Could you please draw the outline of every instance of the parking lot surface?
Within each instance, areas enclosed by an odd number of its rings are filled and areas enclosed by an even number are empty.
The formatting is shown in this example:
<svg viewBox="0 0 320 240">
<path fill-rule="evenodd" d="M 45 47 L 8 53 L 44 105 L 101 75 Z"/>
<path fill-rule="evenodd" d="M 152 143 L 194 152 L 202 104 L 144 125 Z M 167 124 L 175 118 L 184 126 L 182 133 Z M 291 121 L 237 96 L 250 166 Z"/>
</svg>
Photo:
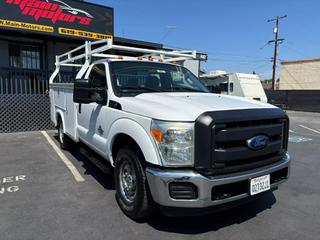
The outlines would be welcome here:
<svg viewBox="0 0 320 240">
<path fill-rule="evenodd" d="M 169 218 L 159 215 L 146 222 L 138 223 L 125 216 L 117 205 L 115 198 L 113 179 L 110 174 L 104 174 L 82 155 L 77 152 L 62 151 L 62 153 L 79 174 L 82 180 L 76 179 L 73 173 L 42 132 L 7 134 L 0 134 L 0 239 L 10 240 L 25 239 L 78 239 L 192 239 L 272 239 L 319 239 L 320 233 L 320 160 L 319 156 L 320 140 L 320 114 L 297 112 L 289 112 L 291 122 L 289 150 L 292 156 L 291 175 L 290 180 L 280 186 L 279 190 L 268 194 L 265 198 L 234 209 L 202 217 Z M 53 142 L 57 144 L 54 130 L 47 133 Z"/>
</svg>

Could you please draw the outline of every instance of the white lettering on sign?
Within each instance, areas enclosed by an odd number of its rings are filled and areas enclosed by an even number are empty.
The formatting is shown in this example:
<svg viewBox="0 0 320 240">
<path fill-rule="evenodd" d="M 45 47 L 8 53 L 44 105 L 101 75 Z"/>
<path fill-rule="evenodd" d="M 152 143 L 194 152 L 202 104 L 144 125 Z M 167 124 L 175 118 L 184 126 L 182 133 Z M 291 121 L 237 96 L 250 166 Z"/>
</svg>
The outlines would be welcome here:
<svg viewBox="0 0 320 240">
<path fill-rule="evenodd" d="M 11 186 L 7 186 L 8 184 L 13 183 L 19 183 L 20 181 L 24 181 L 26 180 L 26 176 L 24 175 L 16 175 L 18 176 L 0 177 L 0 184 L 1 182 L 3 186 L 0 186 L 0 195 L 7 193 L 5 192 L 13 193 L 19 191 L 19 186 L 15 185 Z"/>
</svg>

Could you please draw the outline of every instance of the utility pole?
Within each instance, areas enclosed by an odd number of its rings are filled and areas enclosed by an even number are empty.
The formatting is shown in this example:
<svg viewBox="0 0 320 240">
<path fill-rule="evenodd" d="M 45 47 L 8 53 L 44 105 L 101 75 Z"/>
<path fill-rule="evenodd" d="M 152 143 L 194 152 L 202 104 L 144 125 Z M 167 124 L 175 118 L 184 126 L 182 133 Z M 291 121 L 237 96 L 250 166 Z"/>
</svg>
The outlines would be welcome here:
<svg viewBox="0 0 320 240">
<path fill-rule="evenodd" d="M 276 72 L 277 57 L 278 53 L 278 44 L 283 42 L 284 41 L 283 37 L 282 39 L 278 39 L 279 20 L 287 17 L 287 15 L 283 15 L 285 16 L 277 16 L 277 17 L 273 19 L 269 19 L 268 22 L 274 22 L 275 20 L 275 27 L 274 29 L 275 39 L 268 42 L 270 45 L 270 43 L 274 43 L 274 50 L 273 65 L 272 82 L 272 90 L 275 90 Z"/>
</svg>

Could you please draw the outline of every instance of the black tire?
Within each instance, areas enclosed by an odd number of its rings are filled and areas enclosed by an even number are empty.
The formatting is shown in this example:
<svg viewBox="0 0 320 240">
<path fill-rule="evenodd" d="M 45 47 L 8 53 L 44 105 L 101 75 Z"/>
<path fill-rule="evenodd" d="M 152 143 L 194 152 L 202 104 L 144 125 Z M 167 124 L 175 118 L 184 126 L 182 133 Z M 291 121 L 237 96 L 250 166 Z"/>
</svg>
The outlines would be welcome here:
<svg viewBox="0 0 320 240">
<path fill-rule="evenodd" d="M 74 146 L 74 142 L 65 134 L 64 133 L 64 127 L 62 122 L 60 118 L 58 121 L 58 139 L 61 148 L 66 150 L 70 149 Z"/>
<path fill-rule="evenodd" d="M 144 159 L 138 151 L 129 147 L 125 147 L 120 150 L 117 155 L 115 163 L 115 169 L 114 174 L 116 193 L 116 198 L 119 205 L 122 210 L 126 215 L 135 220 L 143 220 L 150 216 L 154 213 L 155 208 L 155 204 L 152 198 L 147 181 L 146 175 L 142 163 Z M 124 175 L 122 169 L 128 165 L 131 165 L 132 172 L 134 172 L 136 181 L 135 184 L 135 193 L 133 197 L 129 200 L 123 188 L 123 180 L 120 179 Z"/>
</svg>

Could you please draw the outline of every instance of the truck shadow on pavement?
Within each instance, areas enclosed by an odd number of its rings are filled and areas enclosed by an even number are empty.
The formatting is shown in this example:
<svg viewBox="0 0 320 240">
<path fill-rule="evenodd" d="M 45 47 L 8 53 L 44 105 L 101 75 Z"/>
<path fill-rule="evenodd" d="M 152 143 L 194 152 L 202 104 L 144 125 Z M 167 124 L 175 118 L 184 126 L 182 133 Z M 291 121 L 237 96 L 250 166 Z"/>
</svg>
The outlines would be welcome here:
<svg viewBox="0 0 320 240">
<path fill-rule="evenodd" d="M 88 159 L 86 155 L 82 154 L 78 149 L 73 149 L 75 150 L 70 150 L 69 153 L 76 159 L 83 164 L 82 165 L 82 166 L 85 170 L 84 174 L 89 175 L 90 175 L 100 184 L 107 190 L 115 190 L 115 188 L 113 176 L 112 171 L 103 171 L 96 166 L 93 162 Z M 110 166 L 106 166 L 107 169 Z"/>
<path fill-rule="evenodd" d="M 100 184 L 107 190 L 115 190 L 114 180 L 112 171 L 110 170 L 112 166 L 105 165 L 104 167 L 104 171 L 103 171 L 99 168 L 89 159 L 87 155 L 83 154 L 83 152 L 79 151 L 79 150 L 81 146 L 77 146 L 72 149 L 68 150 L 67 152 L 72 155 L 72 157 L 82 164 L 81 168 L 82 167 L 85 171 L 84 172 L 85 175 L 90 175 Z M 88 152 L 90 154 L 96 158 L 99 158 L 96 153 L 92 152 Z M 58 137 L 56 133 L 53 138 L 58 142 Z M 87 147 L 85 151 L 90 151 Z"/>
<path fill-rule="evenodd" d="M 264 197 L 243 205 L 230 209 L 219 212 L 213 213 L 209 215 L 192 217 L 179 217 L 173 218 L 164 216 L 159 214 L 158 217 L 150 219 L 147 223 L 152 227 L 158 230 L 172 233 L 187 234 L 199 234 L 217 230 L 236 224 L 240 224 L 253 218 L 261 212 L 266 210 L 272 208 L 272 205 L 276 203 L 276 199 L 273 193 L 269 192 L 264 195 Z"/>
<path fill-rule="evenodd" d="M 273 193 L 274 192 L 264 193 L 262 198 L 256 200 L 237 207 L 203 216 L 181 217 L 168 217 L 159 213 L 147 220 L 142 222 L 136 222 L 139 224 L 147 224 L 156 230 L 173 233 L 186 234 L 199 234 L 217 230 L 236 224 L 240 224 L 253 218 L 263 211 L 271 208 L 276 203 L 276 199 Z M 90 175 L 107 190 L 115 190 L 114 181 L 114 177 L 112 171 L 106 172 L 97 167 L 92 161 L 77 148 L 68 151 L 77 161 L 81 163 L 86 175 Z M 97 154 L 91 153 L 95 155 Z"/>
</svg>

